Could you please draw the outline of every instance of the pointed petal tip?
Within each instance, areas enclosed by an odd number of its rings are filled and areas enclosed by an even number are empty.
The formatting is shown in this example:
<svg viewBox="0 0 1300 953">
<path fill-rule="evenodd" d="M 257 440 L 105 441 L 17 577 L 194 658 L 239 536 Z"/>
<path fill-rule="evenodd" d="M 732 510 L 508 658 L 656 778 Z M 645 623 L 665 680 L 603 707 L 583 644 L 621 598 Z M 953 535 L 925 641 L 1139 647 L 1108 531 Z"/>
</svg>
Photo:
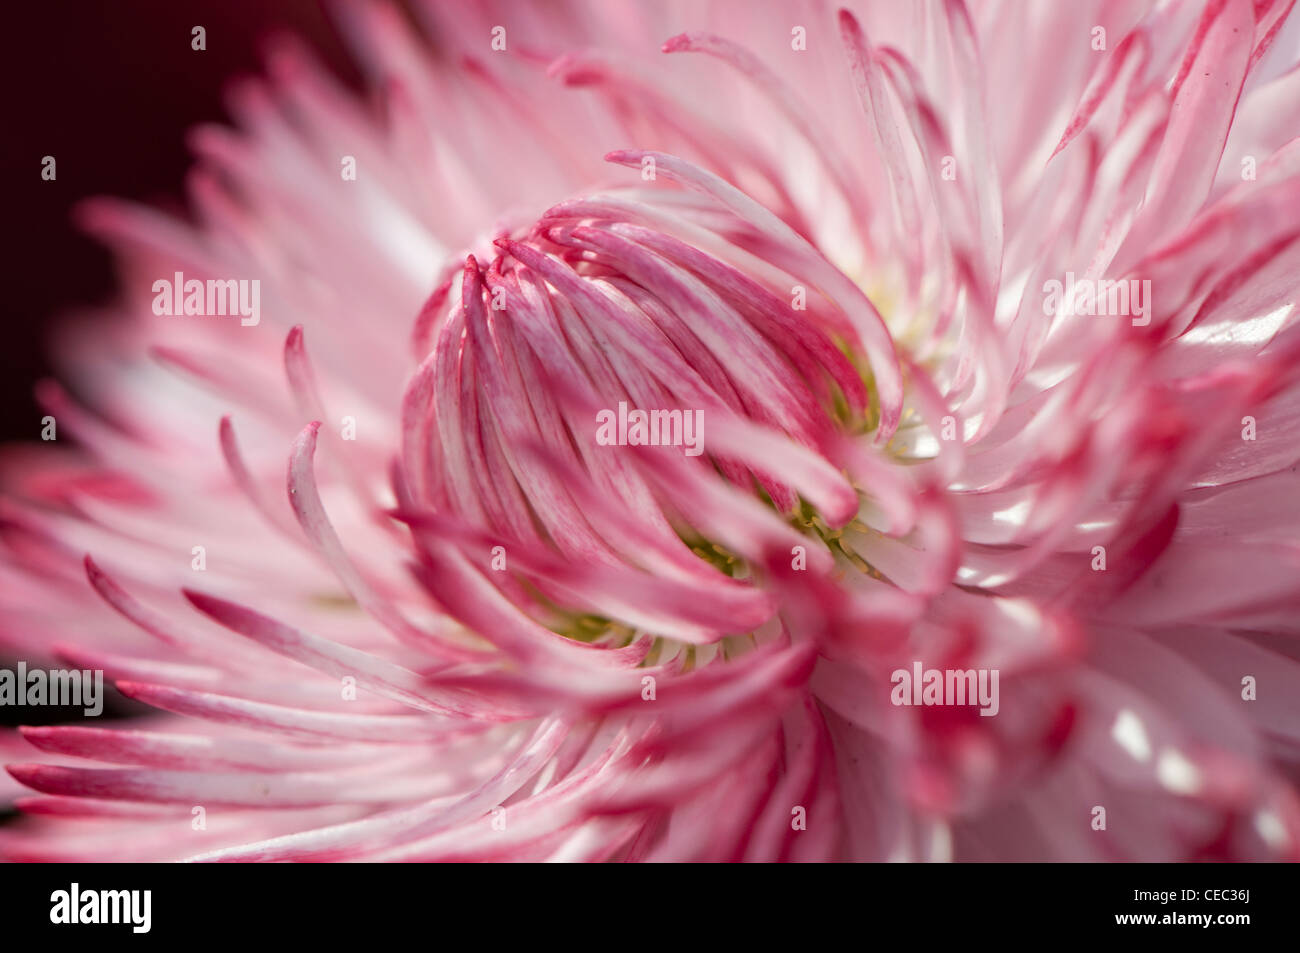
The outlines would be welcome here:
<svg viewBox="0 0 1300 953">
<path fill-rule="evenodd" d="M 860 21 L 854 13 L 846 8 L 840 8 L 836 16 L 842 42 L 848 47 L 851 55 L 855 49 L 867 57 L 871 56 L 865 32 Z"/>
<path fill-rule="evenodd" d="M 127 203 L 121 200 L 106 196 L 92 196 L 81 200 L 73 204 L 69 213 L 72 222 L 77 228 L 94 236 L 100 235 L 110 230 Z"/>
<path fill-rule="evenodd" d="M 50 650 L 55 658 L 75 668 L 89 668 L 94 669 L 103 667 L 99 663 L 103 656 L 92 650 L 62 642 L 55 642 L 50 645 Z"/>
<path fill-rule="evenodd" d="M 201 592 L 187 587 L 182 587 L 180 591 L 183 597 L 192 605 L 200 611 L 206 612 L 205 607 L 212 598 Z"/>
<path fill-rule="evenodd" d="M 117 691 L 128 698 L 150 704 L 150 698 L 160 693 L 167 693 L 167 686 L 131 680 L 127 680 L 115 680 L 113 684 Z"/>
<path fill-rule="evenodd" d="M 49 766 L 36 763 L 17 763 L 4 765 L 5 771 L 19 783 L 36 790 L 41 790 L 40 783 L 40 778 L 47 773 Z"/>
</svg>

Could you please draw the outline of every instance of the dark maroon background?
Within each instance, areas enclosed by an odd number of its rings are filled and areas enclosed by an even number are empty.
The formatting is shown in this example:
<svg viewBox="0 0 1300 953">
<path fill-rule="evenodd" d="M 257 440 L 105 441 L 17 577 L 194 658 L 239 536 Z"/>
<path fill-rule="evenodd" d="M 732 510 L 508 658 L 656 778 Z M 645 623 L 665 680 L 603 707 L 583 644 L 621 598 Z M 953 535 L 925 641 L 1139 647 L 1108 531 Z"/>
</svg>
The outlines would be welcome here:
<svg viewBox="0 0 1300 953">
<path fill-rule="evenodd" d="M 230 78 L 259 71 L 261 46 L 268 34 L 288 30 L 303 36 L 351 83 L 358 80 L 331 23 L 318 0 L 7 0 L 0 20 L 7 42 L 0 66 L 0 95 L 5 100 L 0 173 L 3 255 L 0 325 L 0 440 L 38 440 L 40 414 L 32 398 L 32 382 L 50 373 L 43 337 L 53 317 L 74 307 L 111 301 L 114 278 L 109 253 L 71 225 L 69 210 L 84 197 L 105 194 L 175 205 L 182 196 L 181 182 L 191 160 L 184 144 L 184 130 L 197 123 L 225 118 L 221 96 Z M 191 49 L 191 29 L 198 24 L 206 27 L 206 52 Z M 47 154 L 57 159 L 57 179 L 41 180 L 41 159 Z"/>
<path fill-rule="evenodd" d="M 305 37 L 345 80 L 357 86 L 359 79 L 334 28 L 317 0 L 33 0 L 25 3 L 6 1 L 0 19 L 8 45 L 0 59 L 0 95 L 4 100 L 0 180 L 0 239 L 3 256 L 0 326 L 0 441 L 39 440 L 41 414 L 32 397 L 32 383 L 51 372 L 44 341 L 49 324 L 63 311 L 113 300 L 114 275 L 110 253 L 74 228 L 69 211 L 85 197 L 108 194 L 180 208 L 183 176 L 191 161 L 183 140 L 186 129 L 199 122 L 226 119 L 221 97 L 230 79 L 259 71 L 262 45 L 268 35 L 288 30 Z M 0 708 L 0 725 L 80 721 L 81 710 Z M 106 717 L 131 710 L 115 692 L 107 691 Z M 198 24 L 206 28 L 206 51 L 191 49 L 191 29 Z M 41 179 L 41 160 L 47 154 L 56 157 L 57 179 Z"/>
</svg>

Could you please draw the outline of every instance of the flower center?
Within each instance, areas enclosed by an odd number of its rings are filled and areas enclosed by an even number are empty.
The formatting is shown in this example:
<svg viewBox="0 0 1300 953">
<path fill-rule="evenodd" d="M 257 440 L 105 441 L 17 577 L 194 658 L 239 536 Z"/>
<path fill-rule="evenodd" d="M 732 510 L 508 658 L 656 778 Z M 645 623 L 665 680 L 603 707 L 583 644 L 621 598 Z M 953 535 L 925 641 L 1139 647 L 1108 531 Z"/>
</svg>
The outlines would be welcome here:
<svg viewBox="0 0 1300 953">
<path fill-rule="evenodd" d="M 755 592 L 752 578 L 777 544 L 792 552 L 811 539 L 843 569 L 875 574 L 853 544 L 866 527 L 855 520 L 860 501 L 838 455 L 846 440 L 879 430 L 882 417 L 875 376 L 849 319 L 816 284 L 789 269 L 798 256 L 755 225 L 690 192 L 657 193 L 653 204 L 640 193 L 614 193 L 561 204 L 534 224 L 472 254 L 436 297 L 433 348 L 409 393 L 429 404 L 408 401 L 406 461 L 413 494 L 422 505 L 457 518 L 503 551 L 522 555 L 493 580 L 557 631 L 576 640 L 627 643 L 640 631 L 672 637 L 638 590 L 652 577 L 678 596 L 705 580 Z M 715 619 L 716 635 L 750 631 L 771 612 Z"/>
</svg>

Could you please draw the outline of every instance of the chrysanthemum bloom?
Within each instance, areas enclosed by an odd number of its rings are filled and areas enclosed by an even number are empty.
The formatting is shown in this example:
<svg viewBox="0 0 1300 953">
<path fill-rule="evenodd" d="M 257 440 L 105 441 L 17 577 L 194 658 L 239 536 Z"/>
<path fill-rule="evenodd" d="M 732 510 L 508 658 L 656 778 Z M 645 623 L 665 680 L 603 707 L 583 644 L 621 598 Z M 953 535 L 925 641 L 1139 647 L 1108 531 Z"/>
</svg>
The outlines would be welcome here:
<svg viewBox="0 0 1300 953">
<path fill-rule="evenodd" d="M 1300 388 L 1300 81 L 1288 0 L 1169 3 L 815 4 L 442 4 L 421 5 L 427 41 L 387 6 L 346 7 L 345 27 L 374 83 L 374 109 L 352 99 L 300 48 L 279 44 L 267 80 L 231 95 L 241 132 L 197 130 L 191 223 L 108 202 L 86 209 L 85 222 L 124 252 L 122 315 L 70 327 L 57 347 L 71 391 L 43 390 L 60 443 L 9 464 L 3 581 L 10 655 L 104 670 L 122 692 L 158 713 L 120 727 L 40 727 L 2 739 L 22 821 L 0 830 L 0 852 L 11 859 L 602 859 L 657 860 L 1295 858 L 1300 831 L 1297 803 Z M 260 281 L 259 320 L 164 312 L 171 281 Z"/>
</svg>

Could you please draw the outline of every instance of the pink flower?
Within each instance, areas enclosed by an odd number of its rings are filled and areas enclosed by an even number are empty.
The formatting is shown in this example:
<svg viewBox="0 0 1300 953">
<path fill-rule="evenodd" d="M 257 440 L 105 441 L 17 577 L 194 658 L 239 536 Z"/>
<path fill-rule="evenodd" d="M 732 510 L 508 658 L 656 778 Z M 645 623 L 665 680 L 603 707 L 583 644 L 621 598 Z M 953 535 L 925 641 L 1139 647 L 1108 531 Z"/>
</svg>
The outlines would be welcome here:
<svg viewBox="0 0 1300 953">
<path fill-rule="evenodd" d="M 191 223 L 106 201 L 86 209 L 85 223 L 124 252 L 122 317 L 63 334 L 58 349 L 77 401 L 50 384 L 42 393 L 65 447 L 24 455 L 7 466 L 3 642 L 15 657 L 104 671 L 122 693 L 155 711 L 125 726 L 32 728 L 0 739 L 24 820 L 0 830 L 0 855 L 15 859 L 435 860 L 1294 859 L 1300 851 L 1297 796 L 1300 392 L 1300 176 L 1298 31 L 1289 0 L 1035 4 L 788 5 L 427 3 L 427 42 L 383 4 L 348 8 L 345 27 L 379 95 L 376 110 L 355 101 L 294 44 L 277 46 L 267 79 L 231 95 L 241 131 L 196 130 Z"/>
</svg>

